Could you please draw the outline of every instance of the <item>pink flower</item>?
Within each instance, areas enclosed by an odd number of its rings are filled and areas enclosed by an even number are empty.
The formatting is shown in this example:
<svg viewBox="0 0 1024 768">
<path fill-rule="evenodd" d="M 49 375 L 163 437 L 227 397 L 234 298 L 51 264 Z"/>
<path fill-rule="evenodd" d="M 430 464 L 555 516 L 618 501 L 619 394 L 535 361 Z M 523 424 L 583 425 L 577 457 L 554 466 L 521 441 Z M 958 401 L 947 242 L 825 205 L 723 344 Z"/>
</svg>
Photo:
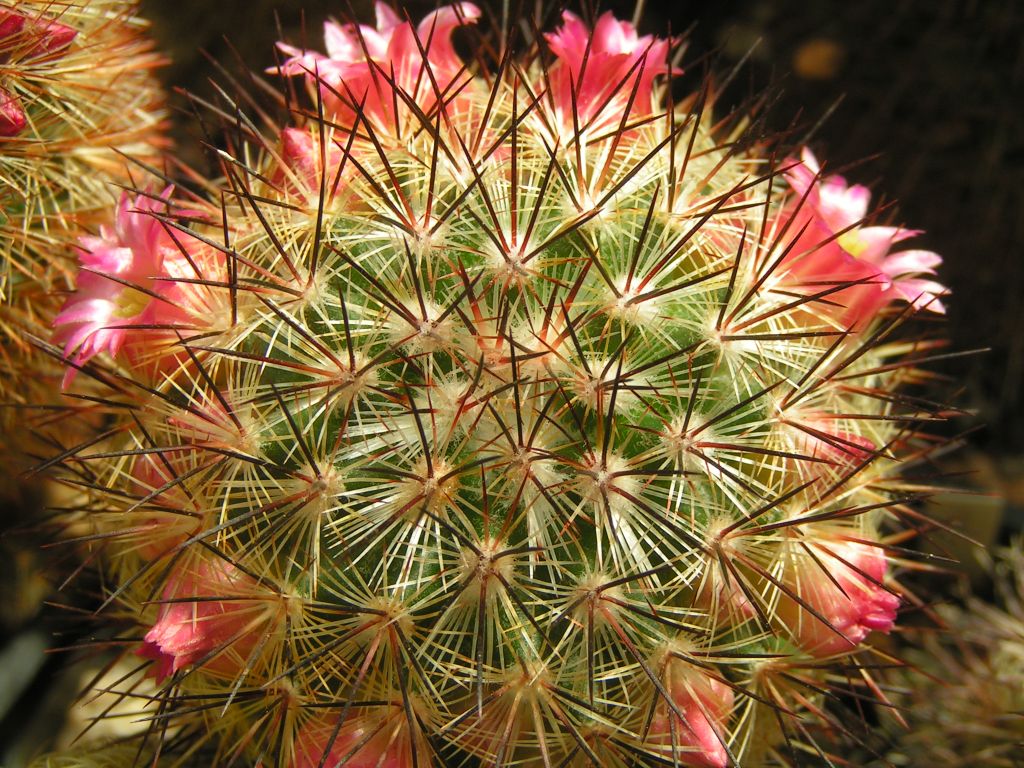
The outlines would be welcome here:
<svg viewBox="0 0 1024 768">
<path fill-rule="evenodd" d="M 933 275 L 942 258 L 937 253 L 920 250 L 890 251 L 895 244 L 919 234 L 920 231 L 888 226 L 861 226 L 869 211 L 870 191 L 862 185 L 849 186 L 841 176 L 821 177 L 818 162 L 806 147 L 802 153 L 802 160 L 787 171 L 785 176 L 796 195 L 783 213 L 784 220 L 790 220 L 789 233 L 797 238 L 780 268 L 788 280 L 798 282 L 805 292 L 818 292 L 847 283 L 855 284 L 824 296 L 821 305 L 830 302 L 840 305 L 837 318 L 852 328 L 864 328 L 878 312 L 894 300 L 904 300 L 916 307 L 942 313 L 945 309 L 938 297 L 949 292 L 943 285 L 920 275 Z"/>
<path fill-rule="evenodd" d="M 99 235 L 80 238 L 79 257 L 81 268 L 77 280 L 77 291 L 67 301 L 53 323 L 57 328 L 54 339 L 65 344 L 65 355 L 79 366 L 103 351 L 117 357 L 127 344 L 131 363 L 137 364 L 146 358 L 158 358 L 167 351 L 160 347 L 177 344 L 177 331 L 201 327 L 211 316 L 205 287 L 187 281 L 215 277 L 202 274 L 202 264 L 211 260 L 206 247 L 197 240 L 161 222 L 159 216 L 169 216 L 172 210 L 169 187 L 156 199 L 141 194 L 133 198 L 124 192 L 117 210 L 113 229 L 103 226 Z M 77 369 L 69 367 L 63 385 L 69 385 Z"/>
<path fill-rule="evenodd" d="M 27 60 L 62 51 L 69 46 L 78 33 L 73 28 L 55 21 L 39 17 L 29 17 L 21 13 L 0 9 L 0 64 L 5 63 L 13 56 L 19 60 Z M 0 137 L 10 137 L 19 134 L 27 124 L 27 119 L 17 97 L 5 90 L 0 89 Z"/>
<path fill-rule="evenodd" d="M 820 657 L 851 651 L 873 631 L 888 633 L 894 625 L 900 600 L 883 586 L 887 568 L 887 557 L 881 548 L 863 543 L 838 539 L 820 543 L 808 543 L 808 550 L 796 553 L 788 580 L 799 601 L 787 596 L 780 600 L 779 613 L 782 622 L 793 631 L 797 643 L 807 652 Z"/>
<path fill-rule="evenodd" d="M 307 199 L 317 200 L 320 192 L 322 179 L 329 200 L 343 184 L 339 171 L 344 155 L 344 147 L 329 139 L 322 159 L 319 141 L 309 130 L 288 127 L 282 131 L 282 141 L 281 157 L 284 168 L 276 180 Z"/>
<path fill-rule="evenodd" d="M 696 668 L 682 669 L 682 663 L 675 661 L 670 664 L 664 685 L 678 712 L 672 710 L 664 701 L 660 702 L 651 721 L 646 743 L 648 747 L 657 747 L 660 754 L 678 760 L 679 764 L 704 768 L 725 768 L 728 764 L 728 753 L 725 746 L 724 726 L 732 709 L 734 697 L 731 688 Z"/>
<path fill-rule="evenodd" d="M 610 11 L 601 15 L 592 33 L 583 21 L 569 11 L 562 11 L 562 26 L 555 32 L 544 35 L 556 60 L 546 76 L 550 87 L 549 95 L 557 125 L 563 133 L 563 139 L 570 139 L 577 128 L 605 129 L 617 125 L 629 104 L 629 118 L 639 118 L 651 115 L 654 108 L 653 81 L 657 76 L 674 72 L 667 63 L 672 42 L 648 35 L 640 37 L 632 23 L 617 20 Z M 576 113 L 575 122 L 573 116 L 574 105 Z"/>
<path fill-rule="evenodd" d="M 135 653 L 154 662 L 151 672 L 159 681 L 210 656 L 203 668 L 220 674 L 233 674 L 239 671 L 268 628 L 265 597 L 251 578 L 227 563 L 219 561 L 205 561 L 177 569 L 170 574 L 163 592 L 158 618 L 144 637 L 144 644 Z"/>
<path fill-rule="evenodd" d="M 475 21 L 480 15 L 480 10 L 471 3 L 465 2 L 443 7 L 427 15 L 414 30 L 410 22 L 404 21 L 385 2 L 376 2 L 376 28 L 364 25 L 325 23 L 325 42 L 328 56 L 278 43 L 279 49 L 290 57 L 276 70 L 286 76 L 304 75 L 310 83 L 319 86 L 325 110 L 331 118 L 348 127 L 354 125 L 359 107 L 376 128 L 393 131 L 397 128 L 398 117 L 395 113 L 395 100 L 403 114 L 405 99 L 411 99 L 423 112 L 428 112 L 437 100 L 434 84 L 446 100 L 462 85 L 454 82 L 464 67 L 450 40 L 455 27 Z"/>
<path fill-rule="evenodd" d="M 349 715 L 331 742 L 331 736 L 335 733 L 336 720 L 320 719 L 307 721 L 297 733 L 294 740 L 294 757 L 290 768 L 318 768 L 326 751 L 328 753 L 326 768 L 332 768 L 343 765 L 347 768 L 410 768 L 413 764 L 409 743 L 404 728 L 395 728 L 395 718 Z"/>
</svg>

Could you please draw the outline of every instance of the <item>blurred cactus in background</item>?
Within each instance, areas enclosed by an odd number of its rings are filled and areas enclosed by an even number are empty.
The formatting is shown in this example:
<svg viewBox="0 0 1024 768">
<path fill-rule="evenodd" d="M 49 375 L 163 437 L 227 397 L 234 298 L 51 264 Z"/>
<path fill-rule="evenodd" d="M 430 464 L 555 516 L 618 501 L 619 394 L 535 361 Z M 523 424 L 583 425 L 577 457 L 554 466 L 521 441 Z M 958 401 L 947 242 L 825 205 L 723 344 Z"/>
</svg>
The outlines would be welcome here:
<svg viewBox="0 0 1024 768">
<path fill-rule="evenodd" d="M 118 195 L 115 183 L 128 184 L 132 174 L 144 175 L 137 163 L 158 164 L 163 146 L 163 95 L 151 71 L 161 62 L 145 33 L 146 25 L 134 15 L 136 3 L 123 0 L 97 0 L 55 3 L 50 0 L 19 0 L 0 4 L 0 174 L 0 401 L 4 404 L 0 421 L 10 453 L 1 478 L 8 494 L 17 476 L 36 460 L 22 457 L 61 444 L 73 444 L 98 426 L 96 420 L 78 416 L 62 418 L 75 402 L 58 396 L 64 366 L 34 347 L 32 339 L 49 340 L 53 320 L 73 282 L 76 239 L 110 219 Z"/>
<path fill-rule="evenodd" d="M 990 568 L 998 591 L 994 602 L 970 595 L 961 605 L 944 605 L 940 612 L 948 632 L 927 632 L 922 642 L 907 654 L 912 666 L 893 675 L 889 683 L 909 691 L 909 705 L 902 712 L 905 722 L 887 716 L 884 731 L 885 747 L 878 747 L 888 765 L 957 767 L 982 766 L 1009 768 L 1019 765 L 1024 739 L 1024 542 L 1018 540 L 996 554 Z"/>
<path fill-rule="evenodd" d="M 136 3 L 123 0 L 18 0 L 0 2 L 0 434 L 4 447 L 0 481 L 0 590 L 6 596 L 0 608 L 0 623 L 6 640 L 2 647 L 5 685 L 0 707 L 5 726 L 0 762 L 16 766 L 24 756 L 13 732 L 21 732 L 27 741 L 54 736 L 53 723 L 37 730 L 47 711 L 33 680 L 49 675 L 46 650 L 54 644 L 51 627 L 39 626 L 38 614 L 68 570 L 59 560 L 40 552 L 45 506 L 82 505 L 84 496 L 69 486 L 59 490 L 28 470 L 102 432 L 106 410 L 91 403 L 88 383 L 79 390 L 77 399 L 64 398 L 60 388 L 65 372 L 58 349 L 49 343 L 54 319 L 75 281 L 77 240 L 112 218 L 120 184 L 132 185 L 146 174 L 138 163 L 159 165 L 160 152 L 165 148 L 163 94 L 151 71 L 161 62 L 146 34 L 146 25 L 135 16 Z"/>
<path fill-rule="evenodd" d="M 32 762 L 30 768 L 122 768 L 133 765 L 170 766 L 174 764 L 173 759 L 155 760 L 152 752 L 137 740 L 124 740 L 102 746 L 85 746 L 59 754 L 43 756 Z M 194 762 L 196 766 L 203 765 L 199 762 Z"/>
<path fill-rule="evenodd" d="M 284 127 L 231 103 L 222 179 L 201 188 L 141 185 L 121 196 L 113 222 L 81 239 L 76 287 L 53 322 L 68 366 L 62 382 L 107 413 L 108 432 L 60 455 L 64 480 L 89 496 L 64 518 L 102 570 L 109 642 L 136 666 L 116 687 L 128 702 L 150 677 L 162 690 L 143 751 L 212 765 L 353 766 L 760 765 L 826 757 L 832 737 L 850 732 L 841 700 L 888 702 L 874 670 L 893 661 L 875 642 L 914 601 L 897 579 L 914 561 L 901 547 L 928 481 L 903 475 L 941 444 L 920 428 L 947 410 L 912 393 L 936 344 L 907 332 L 909 317 L 943 312 L 936 254 L 905 246 L 919 232 L 873 220 L 868 189 L 821 170 L 815 156 L 760 135 L 746 112 L 714 116 L 713 87 L 673 97 L 678 41 L 645 35 L 607 13 L 590 25 L 567 11 L 556 28 L 515 49 L 476 29 L 489 23 L 474 5 L 442 6 L 415 25 L 380 3 L 375 26 L 327 23 L 324 54 L 282 43 L 273 73 L 284 78 L 291 118 Z M 457 34 L 478 53 L 468 64 L 457 52 Z"/>
</svg>

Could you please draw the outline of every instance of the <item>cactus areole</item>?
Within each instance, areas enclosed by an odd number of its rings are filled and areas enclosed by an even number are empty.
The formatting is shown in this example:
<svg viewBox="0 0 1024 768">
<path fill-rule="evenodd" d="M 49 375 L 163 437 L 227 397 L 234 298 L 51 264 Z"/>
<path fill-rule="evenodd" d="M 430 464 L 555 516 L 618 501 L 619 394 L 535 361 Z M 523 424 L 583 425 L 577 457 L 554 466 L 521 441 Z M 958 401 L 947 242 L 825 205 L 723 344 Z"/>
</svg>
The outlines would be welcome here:
<svg viewBox="0 0 1024 768">
<path fill-rule="evenodd" d="M 323 53 L 282 43 L 272 73 L 295 98 L 288 123 L 268 133 L 249 122 L 208 197 L 153 185 L 124 196 L 113 225 L 82 241 L 79 286 L 56 321 L 73 391 L 87 376 L 107 383 L 116 426 L 105 441 L 72 452 L 64 466 L 93 490 L 87 517 L 102 545 L 111 609 L 138 629 L 126 646 L 167 694 L 150 739 L 179 743 L 191 733 L 221 766 L 237 759 L 294 767 L 758 765 L 790 749 L 815 754 L 814 729 L 830 726 L 831 688 L 859 698 L 884 696 L 870 676 L 879 633 L 892 629 L 901 600 L 888 536 L 909 511 L 900 471 L 907 457 L 927 450 L 914 426 L 926 404 L 898 395 L 931 345 L 892 340 L 907 318 L 943 312 L 934 254 L 902 245 L 918 232 L 872 221 L 868 190 L 822 171 L 812 154 L 751 141 L 742 115 L 712 116 L 711 90 L 672 100 L 676 40 L 647 36 L 607 13 L 590 24 L 566 12 L 557 27 L 515 54 L 461 58 L 455 42 L 481 40 L 479 8 L 462 3 L 440 8 L 415 24 L 378 3 L 376 25 L 327 23 Z"/>
</svg>

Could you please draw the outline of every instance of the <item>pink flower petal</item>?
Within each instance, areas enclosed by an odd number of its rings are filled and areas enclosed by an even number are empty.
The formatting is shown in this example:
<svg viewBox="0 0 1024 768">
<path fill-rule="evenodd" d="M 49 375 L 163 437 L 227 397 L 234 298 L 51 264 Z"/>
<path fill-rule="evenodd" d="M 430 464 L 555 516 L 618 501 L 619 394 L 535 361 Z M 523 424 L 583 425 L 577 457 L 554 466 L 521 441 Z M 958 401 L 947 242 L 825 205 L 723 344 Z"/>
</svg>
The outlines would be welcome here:
<svg viewBox="0 0 1024 768">
<path fill-rule="evenodd" d="M 375 3 L 375 11 L 376 31 L 382 34 L 387 34 L 402 24 L 403 20 L 391 6 L 391 5 L 383 0 L 378 0 Z"/>
<path fill-rule="evenodd" d="M 796 642 L 807 652 L 816 656 L 827 656 L 851 651 L 873 631 L 889 632 L 894 625 L 900 602 L 899 598 L 881 586 L 887 569 L 887 557 L 881 548 L 863 543 L 839 539 L 822 543 L 816 541 L 807 543 L 814 555 L 803 551 L 796 553 L 789 582 L 799 597 L 799 602 L 786 596 L 780 602 L 780 617 L 795 633 Z"/>
<path fill-rule="evenodd" d="M 307 54 L 316 60 L 330 59 L 349 61 L 355 60 L 360 54 L 360 43 L 345 27 L 334 22 L 326 21 L 324 25 L 324 38 L 327 57 L 314 53 Z M 295 55 L 305 53 L 283 43 L 277 43 L 280 49 Z"/>
<path fill-rule="evenodd" d="M 797 287 L 805 294 L 823 290 L 831 282 L 837 288 L 812 309 L 823 314 L 831 314 L 851 329 L 862 330 L 873 323 L 878 313 L 896 299 L 908 300 L 915 307 L 941 312 L 944 308 L 934 298 L 947 292 L 942 286 L 932 281 L 917 280 L 919 274 L 932 274 L 942 258 L 932 252 L 911 250 L 889 255 L 894 244 L 921 233 L 917 230 L 888 226 L 863 226 L 871 195 L 865 186 L 849 184 L 840 176 L 817 177 L 820 167 L 812 152 L 804 147 L 800 161 L 789 166 L 783 173 L 795 195 L 782 212 L 779 229 L 786 225 L 793 238 L 790 250 L 779 266 L 785 284 Z"/>
<path fill-rule="evenodd" d="M 417 26 L 417 32 L 425 47 L 428 40 L 432 42 L 440 40 L 449 43 L 451 35 L 457 27 L 476 22 L 481 16 L 481 10 L 473 3 L 461 2 L 452 5 L 444 6 L 426 15 Z"/>
<path fill-rule="evenodd" d="M 842 177 L 832 176 L 821 181 L 819 192 L 819 210 L 836 232 L 863 221 L 867 214 L 870 200 L 870 191 L 862 185 L 847 186 Z"/>
<path fill-rule="evenodd" d="M 671 41 L 648 36 L 640 37 L 630 22 L 618 21 L 609 11 L 600 17 L 592 34 L 580 19 L 569 11 L 563 11 L 561 28 L 544 36 L 557 61 L 548 71 L 547 81 L 551 84 L 549 96 L 560 131 L 570 136 L 578 123 L 580 128 L 605 128 L 620 121 L 627 106 L 631 117 L 652 115 L 654 78 L 673 73 L 667 62 Z"/>
<path fill-rule="evenodd" d="M 611 11 L 606 11 L 599 18 L 595 26 L 593 37 L 597 48 L 614 55 L 631 54 L 635 52 L 639 46 L 639 37 L 635 28 L 630 22 L 616 20 Z"/>
<path fill-rule="evenodd" d="M 912 278 L 905 278 L 895 284 L 895 289 L 901 297 L 918 309 L 925 309 L 940 314 L 944 314 L 946 310 L 944 305 L 938 297 L 948 294 L 949 292 L 943 285 L 931 280 Z"/>
<path fill-rule="evenodd" d="M 334 121 L 344 125 L 354 124 L 358 112 L 372 120 L 378 129 L 391 130 L 401 116 L 394 114 L 397 100 L 400 112 L 406 112 L 405 101 L 412 98 L 423 111 L 429 111 L 436 100 L 434 82 L 442 93 L 447 91 L 463 66 L 451 43 L 451 34 L 456 27 L 473 21 L 481 16 L 479 9 L 469 2 L 443 7 L 426 16 L 415 30 L 409 22 L 401 19 L 388 4 L 379 1 L 376 5 L 376 27 L 352 24 L 339 25 L 332 23 L 325 24 L 325 43 L 328 53 L 327 57 L 278 42 L 279 49 L 290 56 L 276 71 L 284 76 L 305 75 L 309 83 L 319 88 L 324 106 Z M 399 95 L 388 92 L 393 87 L 399 89 Z M 429 67 L 430 77 L 424 70 Z"/>
<path fill-rule="evenodd" d="M 74 324 L 88 322 L 100 322 L 100 326 L 112 320 L 117 305 L 107 299 L 91 298 L 67 305 L 57 316 L 54 324 Z"/>
<path fill-rule="evenodd" d="M 811 149 L 805 146 L 801 151 L 801 160 L 806 169 L 812 177 L 819 175 L 821 170 L 820 165 Z"/>
<path fill-rule="evenodd" d="M 942 257 L 936 253 L 924 250 L 907 250 L 890 255 L 882 262 L 882 270 L 891 277 L 897 277 L 907 274 L 933 274 L 936 267 L 942 263 Z"/>
</svg>

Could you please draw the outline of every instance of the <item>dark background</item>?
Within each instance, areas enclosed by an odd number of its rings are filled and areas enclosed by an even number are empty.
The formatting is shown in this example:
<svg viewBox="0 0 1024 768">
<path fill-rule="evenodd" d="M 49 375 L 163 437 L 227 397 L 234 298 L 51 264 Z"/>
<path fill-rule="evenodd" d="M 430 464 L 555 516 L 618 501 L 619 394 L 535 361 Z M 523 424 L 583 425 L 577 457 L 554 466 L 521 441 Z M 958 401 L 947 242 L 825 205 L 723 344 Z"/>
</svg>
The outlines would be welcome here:
<svg viewBox="0 0 1024 768">
<path fill-rule="evenodd" d="M 939 280 L 953 289 L 945 332 L 953 350 L 991 350 L 941 364 L 957 405 L 974 413 L 948 424 L 947 435 L 971 430 L 966 448 L 946 460 L 954 482 L 1000 498 L 1004 537 L 1024 523 L 1024 411 L 1021 407 L 1024 361 L 1024 2 L 1013 0 L 680 0 L 670 4 L 649 0 L 640 17 L 642 33 L 690 32 L 684 86 L 696 84 L 706 66 L 722 75 L 746 56 L 746 62 L 717 106 L 722 110 L 770 87 L 775 98 L 766 118 L 768 127 L 782 131 L 797 122 L 796 137 L 813 128 L 812 148 L 851 180 L 871 185 L 878 203 L 897 201 L 890 214 L 896 222 L 927 231 L 912 246 L 941 252 L 945 259 Z M 158 44 L 172 62 L 162 73 L 168 88 L 185 88 L 207 99 L 215 95 L 211 80 L 225 80 L 202 51 L 237 74 L 240 60 L 257 72 L 275 63 L 272 44 L 283 36 L 295 44 L 322 49 L 321 21 L 329 14 L 372 21 L 371 3 L 361 0 L 142 0 L 142 13 L 151 20 Z M 59 679 L 68 693 L 74 688 L 60 673 L 62 656 L 24 671 L 35 679 L 19 697 L 16 692 L 26 681 L 3 677 L 11 648 L 28 636 L 34 659 L 53 638 L 37 617 L 19 626 L 6 626 L 0 669 L 9 696 L 0 698 L 0 763 L 12 768 L 54 736 L 69 694 L 53 695 Z M 177 94 L 174 130 L 178 154 L 200 170 L 209 169 L 186 98 Z M 399 4 L 416 21 L 435 4 L 418 1 Z M 602 3 L 623 19 L 633 16 L 633 2 Z M 554 27 L 561 5 L 543 4 L 546 30 Z M 500 0 L 477 0 L 487 13 L 502 6 Z M 964 506 L 954 512 L 963 521 L 973 513 Z M 30 590 L 18 588 L 17 595 L 28 600 Z"/>
</svg>

